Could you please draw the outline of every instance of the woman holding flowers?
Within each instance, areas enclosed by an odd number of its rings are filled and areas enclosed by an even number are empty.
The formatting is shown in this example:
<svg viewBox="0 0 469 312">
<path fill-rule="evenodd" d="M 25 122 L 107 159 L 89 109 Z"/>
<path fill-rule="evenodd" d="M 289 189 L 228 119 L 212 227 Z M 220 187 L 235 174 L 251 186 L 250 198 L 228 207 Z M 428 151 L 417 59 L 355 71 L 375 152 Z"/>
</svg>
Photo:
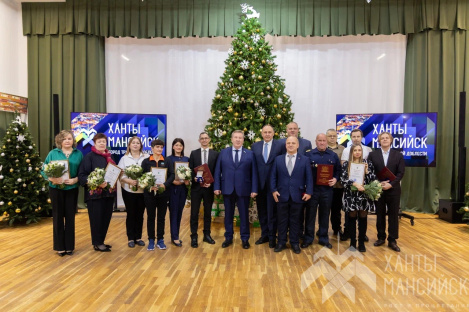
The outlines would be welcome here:
<svg viewBox="0 0 469 312">
<path fill-rule="evenodd" d="M 184 171 L 186 167 L 179 167 L 177 172 L 175 172 L 175 178 L 170 188 L 169 210 L 170 212 L 170 222 L 171 240 L 174 245 L 180 247 L 182 246 L 182 242 L 179 238 L 180 225 L 184 206 L 186 201 L 188 190 L 187 185 L 190 184 L 191 175 L 190 168 L 187 176 Z M 172 154 L 168 157 L 173 163 L 180 162 L 189 162 L 189 158 L 184 155 L 184 141 L 180 138 L 175 138 L 172 143 Z"/>
<path fill-rule="evenodd" d="M 375 178 L 374 168 L 372 163 L 363 159 L 363 153 L 362 146 L 353 144 L 350 149 L 349 160 L 344 162 L 342 166 L 342 170 L 341 181 L 344 187 L 343 208 L 345 212 L 349 214 L 349 233 L 351 238 L 350 247 L 356 250 L 357 244 L 357 237 L 356 233 L 357 223 L 357 216 L 361 219 L 358 225 L 359 229 L 358 242 L 358 250 L 365 253 L 366 249 L 364 244 L 367 227 L 367 219 L 368 211 L 373 210 L 374 206 L 373 202 L 365 192 L 365 186 L 350 179 L 350 170 L 352 164 L 365 164 L 364 180 L 364 184 L 370 184 Z"/>
<path fill-rule="evenodd" d="M 49 180 L 49 194 L 52 205 L 53 227 L 53 249 L 57 251 L 59 256 L 72 255 L 75 248 L 75 214 L 77 206 L 79 184 L 77 176 L 79 166 L 83 158 L 82 153 L 76 149 L 76 143 L 71 130 L 62 130 L 55 138 L 55 144 L 57 148 L 51 150 L 45 160 L 44 165 L 43 176 Z M 61 162 L 55 162 L 68 160 L 68 168 Z M 68 174 L 62 177 L 66 170 Z"/>
<path fill-rule="evenodd" d="M 142 231 L 145 207 L 143 193 L 143 189 L 139 188 L 137 180 L 143 175 L 142 162 L 148 155 L 143 154 L 143 148 L 142 143 L 139 137 L 135 136 L 128 141 L 128 145 L 126 153 L 120 160 L 118 165 L 124 172 L 120 179 L 122 192 L 122 196 L 126 209 L 127 214 L 126 223 L 126 230 L 128 238 L 128 246 L 133 249 L 137 243 L 138 246 L 146 246 L 142 239 Z"/>
<path fill-rule="evenodd" d="M 104 171 L 108 163 L 116 164 L 111 157 L 110 152 L 106 149 L 107 145 L 107 136 L 102 133 L 97 133 L 93 139 L 94 145 L 91 150 L 84 158 L 79 168 L 78 175 L 80 184 L 85 187 L 85 202 L 87 205 L 91 231 L 92 244 L 96 251 L 105 252 L 111 251 L 111 246 L 104 243 L 112 215 L 115 193 L 115 187 L 110 189 L 108 183 L 104 179 Z"/>
</svg>

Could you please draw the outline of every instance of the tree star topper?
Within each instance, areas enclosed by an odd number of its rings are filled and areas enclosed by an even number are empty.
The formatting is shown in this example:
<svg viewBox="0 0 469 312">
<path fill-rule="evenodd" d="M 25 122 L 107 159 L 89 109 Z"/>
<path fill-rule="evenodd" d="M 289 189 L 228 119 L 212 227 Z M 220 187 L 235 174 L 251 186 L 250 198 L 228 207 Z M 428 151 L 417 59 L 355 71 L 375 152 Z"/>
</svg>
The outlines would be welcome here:
<svg viewBox="0 0 469 312">
<path fill-rule="evenodd" d="M 241 3 L 242 13 L 247 13 L 246 16 L 248 18 L 258 18 L 260 17 L 260 13 L 259 13 L 251 6 L 246 3 L 242 4 Z M 250 11 L 251 13 L 248 12 Z"/>
</svg>

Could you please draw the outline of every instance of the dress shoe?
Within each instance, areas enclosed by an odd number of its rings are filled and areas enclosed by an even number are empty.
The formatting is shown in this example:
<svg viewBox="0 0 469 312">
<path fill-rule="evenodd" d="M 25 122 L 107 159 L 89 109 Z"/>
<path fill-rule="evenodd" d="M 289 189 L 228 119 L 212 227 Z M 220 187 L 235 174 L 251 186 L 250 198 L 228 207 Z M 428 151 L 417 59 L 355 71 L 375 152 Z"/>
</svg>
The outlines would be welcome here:
<svg viewBox="0 0 469 312">
<path fill-rule="evenodd" d="M 249 249 L 250 247 L 249 241 L 245 240 L 247 241 L 242 241 L 242 245 L 243 249 Z"/>
<path fill-rule="evenodd" d="M 178 247 L 182 247 L 182 242 L 181 241 L 177 242 L 174 240 L 170 241 L 173 242 L 171 243 Z"/>
<path fill-rule="evenodd" d="M 134 240 L 130 240 L 132 241 L 128 241 L 128 247 L 133 248 L 135 247 L 135 243 Z"/>
<path fill-rule="evenodd" d="M 291 247 L 294 253 L 296 254 L 300 254 L 301 252 L 301 250 L 299 244 L 294 244 L 292 245 L 291 246 Z"/>
<path fill-rule="evenodd" d="M 400 252 L 400 249 L 395 241 L 391 242 L 389 242 L 388 245 L 388 247 L 392 249 L 393 251 Z"/>
<path fill-rule="evenodd" d="M 73 250 L 69 251 L 66 251 L 65 253 L 70 256 L 73 255 L 74 251 L 73 253 Z"/>
<path fill-rule="evenodd" d="M 255 243 L 255 245 L 258 245 L 269 242 L 269 238 L 267 237 L 260 237 Z"/>
<path fill-rule="evenodd" d="M 340 240 L 342 241 L 346 241 L 350 239 L 350 235 L 346 232 L 345 232 L 341 235 L 340 236 Z"/>
<path fill-rule="evenodd" d="M 365 235 L 364 242 L 369 242 L 369 240 L 368 236 Z"/>
<path fill-rule="evenodd" d="M 198 246 L 198 239 L 195 237 L 191 239 L 191 247 L 193 248 L 197 248 Z"/>
<path fill-rule="evenodd" d="M 377 246 L 375 247 L 383 245 L 385 242 L 386 241 L 382 239 L 378 239 L 374 244 L 374 246 Z"/>
<path fill-rule="evenodd" d="M 338 236 L 336 235 L 340 235 L 341 238 L 344 234 L 345 233 L 341 230 L 337 230 L 339 231 L 335 231 L 334 230 L 333 235 Z"/>
<path fill-rule="evenodd" d="M 215 242 L 212 237 L 208 234 L 206 234 L 205 236 L 204 234 L 203 242 L 206 242 L 210 244 L 215 244 Z"/>
<path fill-rule="evenodd" d="M 285 249 L 286 249 L 286 245 L 284 244 L 277 244 L 274 250 L 274 252 L 280 252 Z"/>
<path fill-rule="evenodd" d="M 366 248 L 364 244 L 364 242 L 359 242 L 358 249 L 359 252 L 366 252 Z"/>
<path fill-rule="evenodd" d="M 105 244 L 105 247 L 108 248 L 112 248 L 112 246 L 107 244 Z"/>
<path fill-rule="evenodd" d="M 106 245 L 94 245 L 94 250 L 96 251 L 105 252 L 109 252 L 112 250 Z"/>
<path fill-rule="evenodd" d="M 145 246 L 145 242 L 142 240 L 140 239 L 135 241 L 136 245 L 141 246 Z"/>
<path fill-rule="evenodd" d="M 301 248 L 303 248 L 303 249 L 308 247 L 313 244 L 311 243 L 313 242 L 304 242 L 301 244 Z"/>
<path fill-rule="evenodd" d="M 64 251 L 59 251 L 61 252 L 57 252 L 57 255 L 61 257 L 65 256 L 66 254 L 66 252 Z"/>
<path fill-rule="evenodd" d="M 276 244 L 276 240 L 274 239 L 270 240 L 269 241 L 269 248 L 275 248 Z"/>
<path fill-rule="evenodd" d="M 332 249 L 332 245 L 328 242 L 327 243 L 319 242 L 319 244 L 327 248 Z"/>
<path fill-rule="evenodd" d="M 231 240 L 226 239 L 222 244 L 222 248 L 226 248 L 232 244 L 234 242 Z"/>
</svg>

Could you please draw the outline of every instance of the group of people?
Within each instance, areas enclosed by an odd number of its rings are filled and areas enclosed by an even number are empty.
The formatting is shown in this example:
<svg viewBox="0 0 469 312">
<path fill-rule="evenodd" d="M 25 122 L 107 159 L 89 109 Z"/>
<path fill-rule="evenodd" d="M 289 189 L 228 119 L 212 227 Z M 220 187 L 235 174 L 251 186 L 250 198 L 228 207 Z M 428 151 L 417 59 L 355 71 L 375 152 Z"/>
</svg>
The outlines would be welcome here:
<svg viewBox="0 0 469 312">
<path fill-rule="evenodd" d="M 249 148 L 244 148 L 244 132 L 236 129 L 231 135 L 232 145 L 219 152 L 210 149 L 210 138 L 207 132 L 199 133 L 200 148 L 192 151 L 190 157 L 184 156 L 184 141 L 177 137 L 172 144 L 172 154 L 166 158 L 162 156 L 164 142 L 157 139 L 151 142 L 152 156 L 144 154 L 141 139 L 135 136 L 129 140 L 127 150 L 118 165 L 124 171 L 120 178 L 123 198 L 127 213 L 126 225 L 129 247 L 146 246 L 142 238 L 142 232 L 145 208 L 147 213 L 148 250 L 165 249 L 164 234 L 166 212 L 169 206 L 171 243 L 180 248 L 183 244 L 179 236 L 181 219 L 189 184 L 191 189 L 191 213 L 190 217 L 191 247 L 198 248 L 199 209 L 202 202 L 204 210 L 203 243 L 216 244 L 211 235 L 211 211 L 215 195 L 223 195 L 225 211 L 225 239 L 221 246 L 225 248 L 233 244 L 235 206 L 238 210 L 240 221 L 240 236 L 244 250 L 250 248 L 249 205 L 251 198 L 256 198 L 261 234 L 255 245 L 266 243 L 278 253 L 287 248 L 287 237 L 294 253 L 299 253 L 312 244 L 317 235 L 319 245 L 332 248 L 328 232 L 330 219 L 334 235 L 339 235 L 342 241 L 350 239 L 350 248 L 366 251 L 367 214 L 376 208 L 378 240 L 373 245 L 382 246 L 387 238 L 389 247 L 396 251 L 401 251 L 397 245 L 398 233 L 398 216 L 400 201 L 400 182 L 404 175 L 405 167 L 403 156 L 400 152 L 391 149 L 392 135 L 386 131 L 379 134 L 380 148 L 373 151 L 361 143 L 363 135 L 360 129 L 354 129 L 351 134 L 352 144 L 348 149 L 338 144 L 336 131 L 331 129 L 317 135 L 314 150 L 310 141 L 300 137 L 297 123 L 292 122 L 287 125 L 287 139 L 273 140 L 275 130 L 269 125 L 265 125 L 261 132 L 263 140 L 255 143 Z M 61 256 L 74 254 L 74 222 L 78 193 L 78 185 L 84 185 L 91 230 L 92 244 L 96 251 L 107 252 L 113 247 L 105 243 L 106 234 L 110 223 L 116 190 L 103 183 L 101 192 L 90 192 L 88 185 L 88 177 L 95 168 L 105 168 L 110 163 L 115 164 L 106 146 L 108 137 L 101 133 L 95 134 L 93 148 L 85 157 L 78 151 L 71 131 L 64 130 L 56 136 L 56 148 L 49 153 L 45 162 L 68 159 L 70 179 L 48 178 L 53 211 L 54 250 Z M 135 188 L 139 182 L 130 178 L 124 172 L 125 168 L 132 165 L 140 165 L 144 172 L 150 172 L 152 167 L 168 168 L 165 182 L 147 189 Z M 377 202 L 370 200 L 364 193 L 364 185 L 370 183 L 385 166 L 394 175 L 395 179 L 381 181 L 383 193 Z M 192 181 L 176 178 L 174 162 L 188 162 L 192 173 Z M 365 164 L 364 184 L 360 184 L 349 178 L 350 168 L 352 163 Z M 214 179 L 212 184 L 197 177 L 194 168 L 206 164 Z M 321 176 L 318 171 L 322 164 L 331 168 L 332 178 L 319 182 Z M 341 226 L 341 210 L 345 212 L 344 231 Z M 318 216 L 319 229 L 315 231 L 316 216 Z M 386 236 L 386 214 L 388 218 L 389 228 Z"/>
</svg>

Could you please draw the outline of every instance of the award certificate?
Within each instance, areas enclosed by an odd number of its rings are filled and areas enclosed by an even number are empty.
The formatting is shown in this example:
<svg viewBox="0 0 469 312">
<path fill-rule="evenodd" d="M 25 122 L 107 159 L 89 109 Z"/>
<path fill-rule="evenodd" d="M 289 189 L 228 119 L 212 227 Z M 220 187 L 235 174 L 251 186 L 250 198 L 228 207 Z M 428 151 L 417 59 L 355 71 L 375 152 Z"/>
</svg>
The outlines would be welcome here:
<svg viewBox="0 0 469 312">
<path fill-rule="evenodd" d="M 167 174 L 167 168 L 153 167 L 152 166 L 151 171 L 152 173 L 155 178 L 155 185 L 158 185 L 163 184 L 166 182 Z"/>
<path fill-rule="evenodd" d="M 361 185 L 365 184 L 364 183 L 365 169 L 366 164 L 361 164 L 351 163 L 350 166 L 349 176 L 349 180 L 356 182 Z"/>
<path fill-rule="evenodd" d="M 114 188 L 119 178 L 122 171 L 122 169 L 115 165 L 110 163 L 108 163 L 105 170 L 106 172 L 104 178 L 105 181 L 108 182 L 111 188 Z"/>
<path fill-rule="evenodd" d="M 328 186 L 329 184 L 329 179 L 330 181 L 333 177 L 333 173 L 334 167 L 333 165 L 322 164 L 318 164 L 317 167 L 316 185 L 324 185 Z"/>
</svg>

